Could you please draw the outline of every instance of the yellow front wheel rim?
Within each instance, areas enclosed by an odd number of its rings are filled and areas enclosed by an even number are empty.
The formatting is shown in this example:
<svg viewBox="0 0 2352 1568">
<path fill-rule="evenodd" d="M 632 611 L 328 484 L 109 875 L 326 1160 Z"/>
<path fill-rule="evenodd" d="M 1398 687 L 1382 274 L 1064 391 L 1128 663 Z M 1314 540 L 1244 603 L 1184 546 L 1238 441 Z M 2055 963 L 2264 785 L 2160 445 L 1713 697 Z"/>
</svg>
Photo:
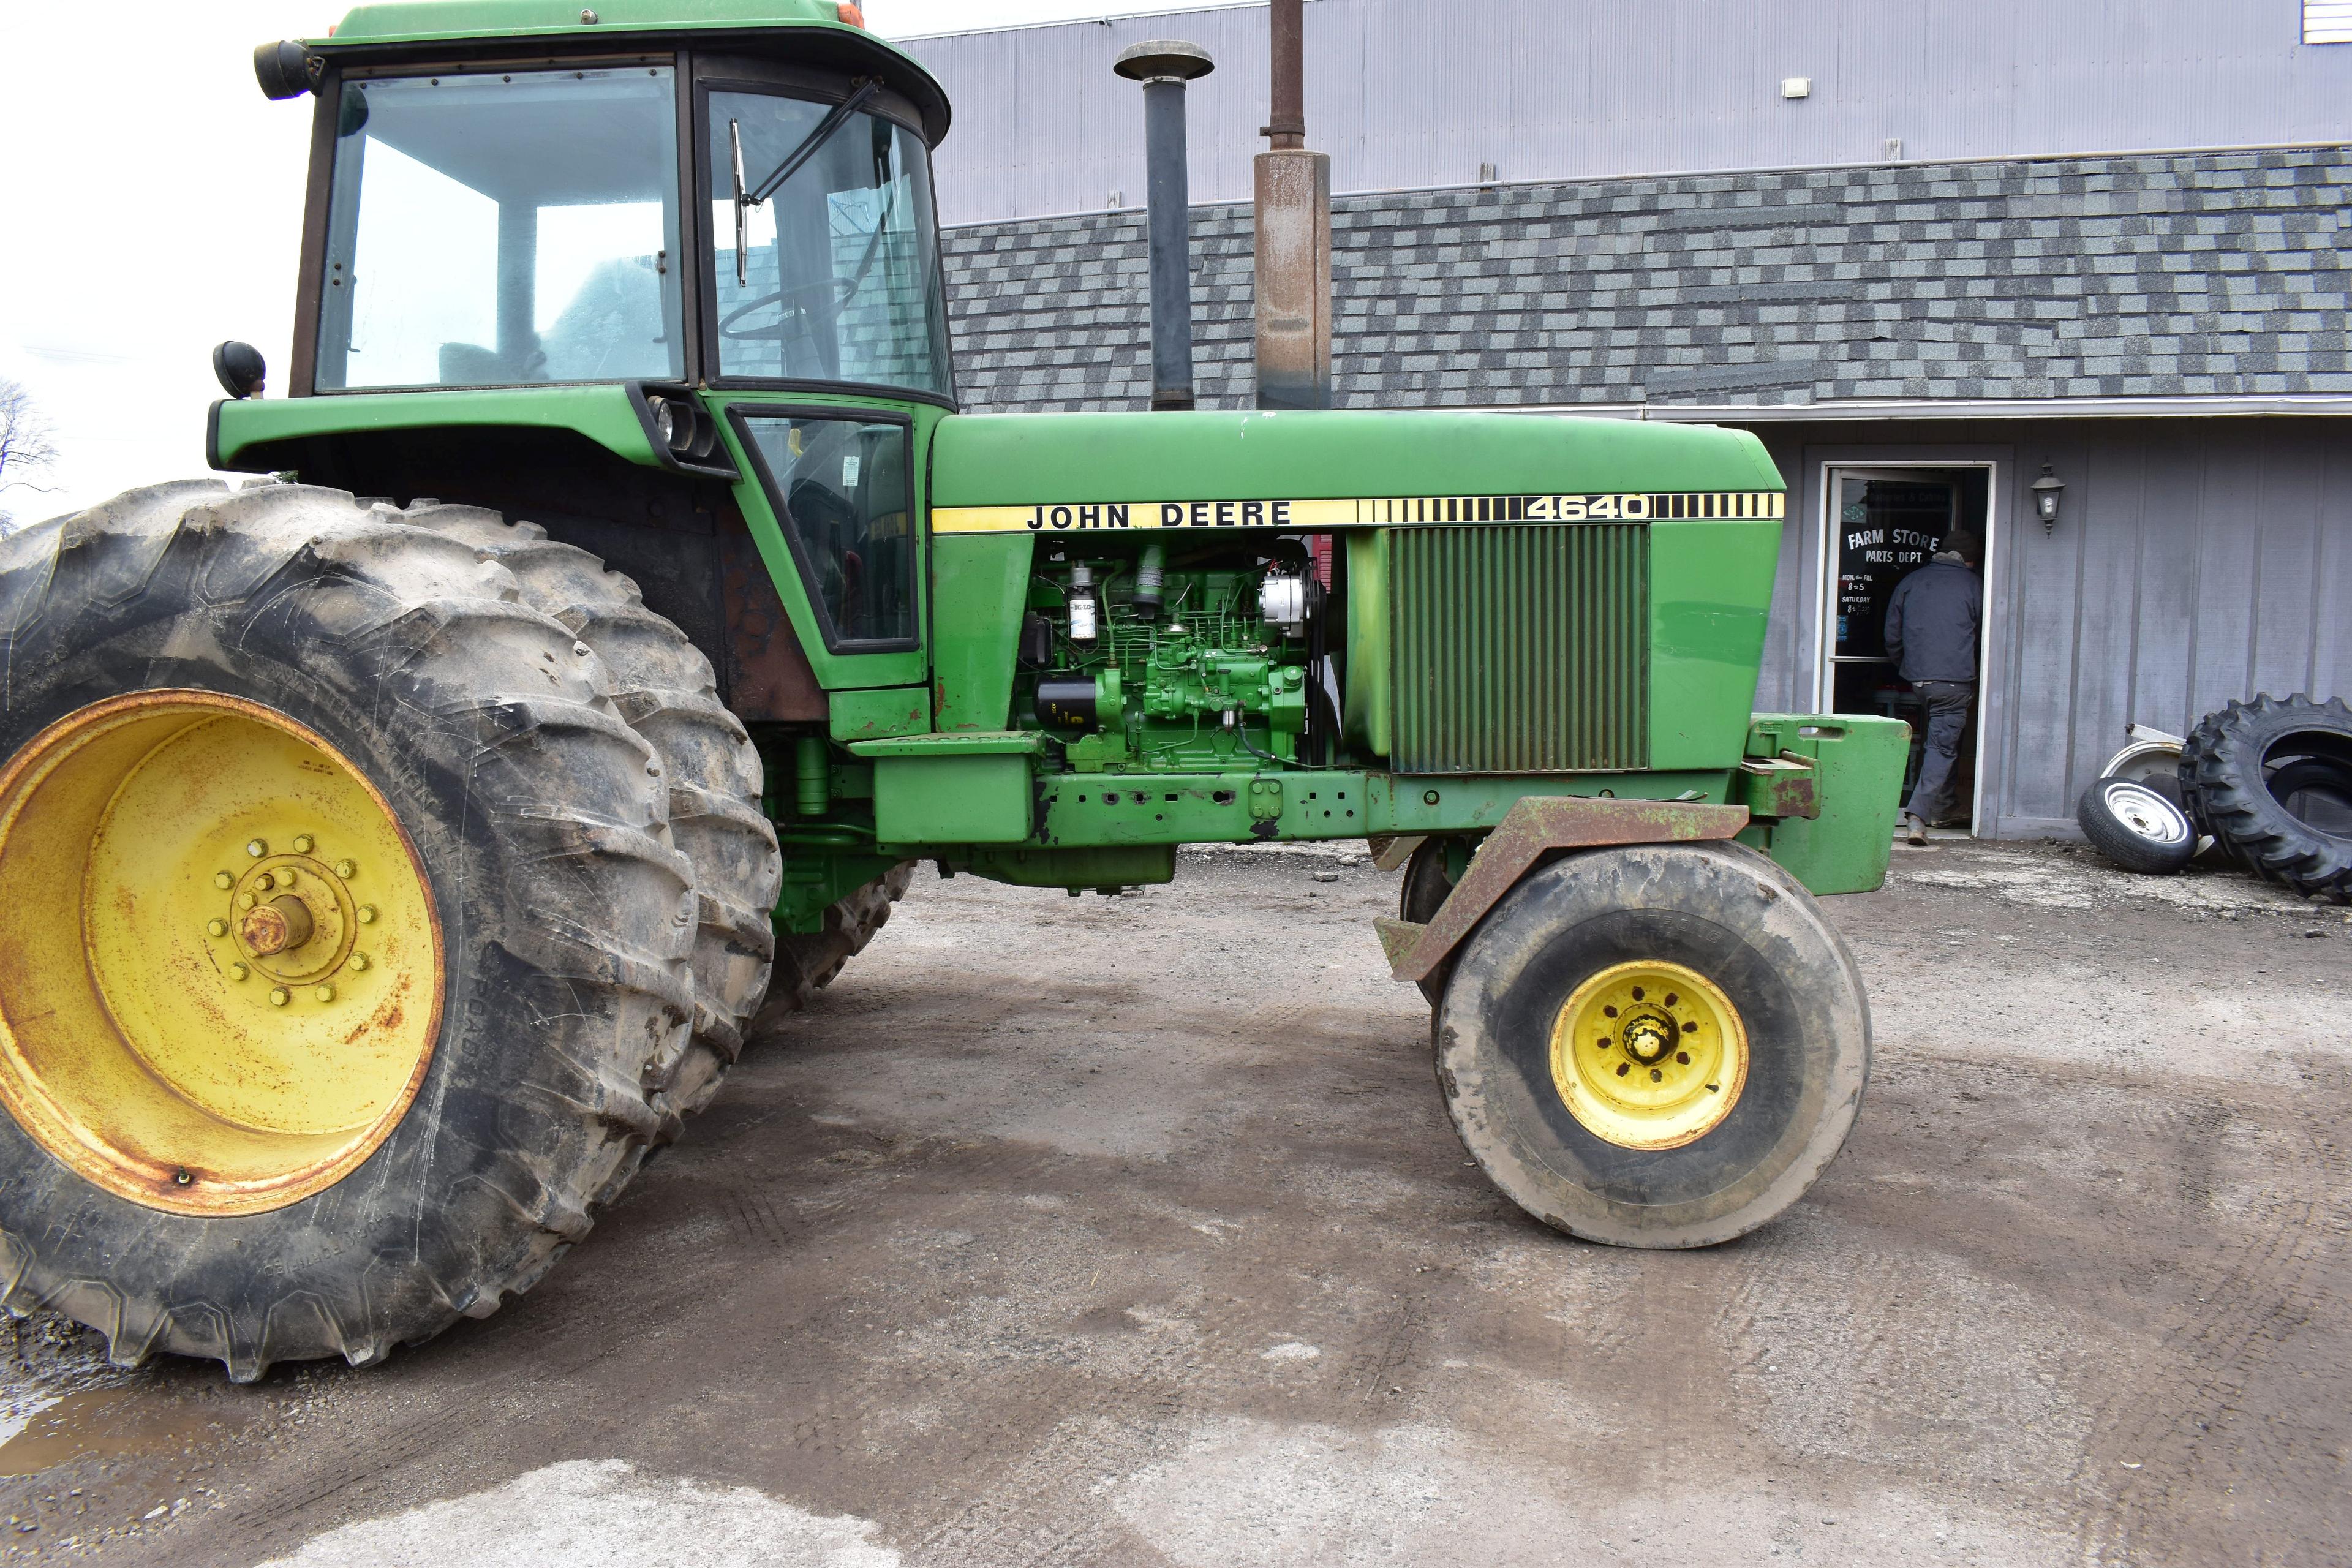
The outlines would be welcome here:
<svg viewBox="0 0 2352 1568">
<path fill-rule="evenodd" d="M 151 1207 L 198 1215 L 251 1214 L 283 1207 L 332 1185 L 371 1155 L 398 1123 L 423 1081 L 440 1027 L 442 937 L 423 866 L 389 805 L 361 771 L 312 730 L 261 704 L 204 691 L 135 692 L 85 708 L 44 730 L 0 772 L 0 1101 L 50 1154 L 99 1186 Z"/>
<path fill-rule="evenodd" d="M 1748 1044 L 1740 1014 L 1722 989 L 1695 970 L 1669 961 L 1647 960 L 1618 964 L 1591 976 L 1574 991 L 1560 1011 L 1552 1034 L 1550 1059 L 1554 1086 L 1571 1114 L 1586 1129 L 1612 1145 L 1637 1150 L 1666 1150 L 1694 1142 L 1719 1125 L 1738 1102 L 1748 1073 Z"/>
</svg>

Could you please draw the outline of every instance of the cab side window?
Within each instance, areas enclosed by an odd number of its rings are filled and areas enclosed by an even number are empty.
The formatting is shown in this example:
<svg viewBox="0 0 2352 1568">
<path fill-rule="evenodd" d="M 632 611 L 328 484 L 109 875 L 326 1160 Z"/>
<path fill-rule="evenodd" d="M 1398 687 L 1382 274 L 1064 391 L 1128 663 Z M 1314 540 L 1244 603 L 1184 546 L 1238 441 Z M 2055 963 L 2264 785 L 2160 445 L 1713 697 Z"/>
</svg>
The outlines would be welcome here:
<svg viewBox="0 0 2352 1568">
<path fill-rule="evenodd" d="M 917 557 L 909 460 L 910 429 L 901 423 L 751 416 L 744 420 L 771 500 L 790 543 L 830 650 L 841 652 L 910 649 L 918 645 L 915 593 Z"/>
</svg>

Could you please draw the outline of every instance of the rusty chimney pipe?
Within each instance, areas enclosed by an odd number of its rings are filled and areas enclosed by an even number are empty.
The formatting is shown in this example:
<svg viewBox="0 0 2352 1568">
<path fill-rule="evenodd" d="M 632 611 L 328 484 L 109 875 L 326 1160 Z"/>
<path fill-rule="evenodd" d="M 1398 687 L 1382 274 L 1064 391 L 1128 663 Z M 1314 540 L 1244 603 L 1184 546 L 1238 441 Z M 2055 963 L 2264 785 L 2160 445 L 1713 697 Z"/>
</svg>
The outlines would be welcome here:
<svg viewBox="0 0 2352 1568">
<path fill-rule="evenodd" d="M 1303 0 L 1270 0 L 1271 110 L 1264 133 L 1270 147 L 1255 160 L 1257 403 L 1261 409 L 1327 408 L 1331 405 L 1331 274 L 1329 161 L 1328 155 L 1307 151 L 1304 110 Z"/>
<path fill-rule="evenodd" d="M 1153 375 L 1152 409 L 1181 411 L 1195 407 L 1189 225 L 1189 181 L 1186 112 L 1187 83 L 1213 70 L 1212 57 L 1198 46 L 1176 40 L 1153 40 L 1131 47 L 1118 57 L 1113 68 L 1119 75 L 1145 85 Z"/>
<path fill-rule="evenodd" d="M 1270 116 L 1263 133 L 1269 138 L 1274 151 L 1304 151 L 1306 132 L 1303 95 L 1303 0 L 1271 0 L 1270 12 L 1272 79 Z"/>
</svg>

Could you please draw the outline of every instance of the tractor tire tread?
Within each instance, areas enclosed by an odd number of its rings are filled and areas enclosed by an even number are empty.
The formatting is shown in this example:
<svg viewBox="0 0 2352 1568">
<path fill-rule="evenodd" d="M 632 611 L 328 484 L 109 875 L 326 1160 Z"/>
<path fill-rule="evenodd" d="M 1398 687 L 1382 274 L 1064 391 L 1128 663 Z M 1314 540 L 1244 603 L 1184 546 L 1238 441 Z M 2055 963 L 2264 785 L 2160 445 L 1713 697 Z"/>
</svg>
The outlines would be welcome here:
<svg viewBox="0 0 2352 1568">
<path fill-rule="evenodd" d="M 710 662 L 672 621 L 646 607 L 636 584 L 586 550 L 551 539 L 542 526 L 474 506 L 436 505 L 417 510 L 422 521 L 469 544 L 513 574 L 524 601 L 564 625 L 611 671 L 618 712 L 656 749 L 671 793 L 670 826 L 677 843 L 694 867 L 698 897 L 693 1033 L 688 1047 L 656 1069 L 665 1107 L 681 1116 L 706 1108 L 743 1048 L 746 1026 L 767 995 L 777 942 L 769 916 L 781 889 L 782 859 L 774 830 L 761 808 L 764 777 L 759 754 L 741 721 L 719 700 Z"/>
</svg>

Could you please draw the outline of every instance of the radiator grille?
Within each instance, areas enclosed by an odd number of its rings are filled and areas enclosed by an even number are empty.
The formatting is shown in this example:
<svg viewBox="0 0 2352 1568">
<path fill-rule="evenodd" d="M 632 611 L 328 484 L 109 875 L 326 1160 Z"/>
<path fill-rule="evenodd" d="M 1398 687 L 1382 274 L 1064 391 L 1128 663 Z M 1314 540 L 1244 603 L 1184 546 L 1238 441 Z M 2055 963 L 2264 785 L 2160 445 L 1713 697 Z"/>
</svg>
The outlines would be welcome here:
<svg viewBox="0 0 2352 1568">
<path fill-rule="evenodd" d="M 1397 528 L 1390 535 L 1393 716 L 1391 767 L 1400 773 L 1482 773 L 1641 769 L 1647 763 L 1648 530 L 1638 522 Z"/>
</svg>

